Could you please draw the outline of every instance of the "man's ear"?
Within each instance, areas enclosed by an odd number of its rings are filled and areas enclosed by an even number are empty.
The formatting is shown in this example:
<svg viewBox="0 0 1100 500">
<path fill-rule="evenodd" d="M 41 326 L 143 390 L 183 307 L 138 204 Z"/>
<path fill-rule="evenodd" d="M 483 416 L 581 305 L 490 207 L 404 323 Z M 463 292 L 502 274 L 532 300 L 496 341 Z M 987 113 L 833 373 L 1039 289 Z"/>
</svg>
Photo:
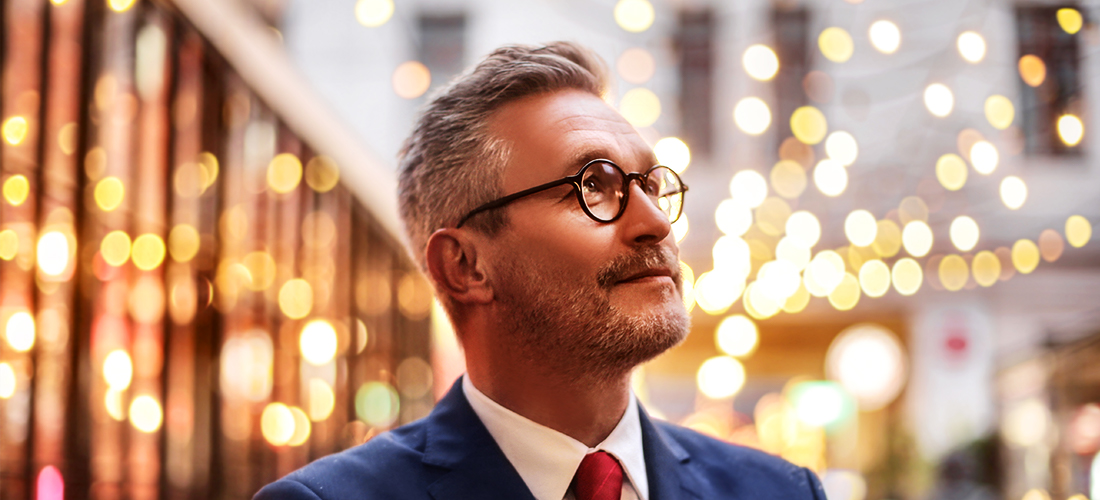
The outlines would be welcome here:
<svg viewBox="0 0 1100 500">
<path fill-rule="evenodd" d="M 446 294 L 457 302 L 466 304 L 487 303 L 492 301 L 493 294 L 486 275 L 478 261 L 477 249 L 475 243 L 465 231 L 452 228 L 444 228 L 436 231 L 429 237 L 425 252 L 428 271 L 441 292 Z"/>
</svg>

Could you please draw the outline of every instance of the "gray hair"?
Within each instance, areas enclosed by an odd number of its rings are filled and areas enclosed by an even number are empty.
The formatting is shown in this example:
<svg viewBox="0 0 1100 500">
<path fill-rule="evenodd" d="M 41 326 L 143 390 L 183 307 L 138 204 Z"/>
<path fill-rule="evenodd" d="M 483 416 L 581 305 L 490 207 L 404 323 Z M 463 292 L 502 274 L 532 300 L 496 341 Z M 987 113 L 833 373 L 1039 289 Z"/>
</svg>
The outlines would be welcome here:
<svg viewBox="0 0 1100 500">
<path fill-rule="evenodd" d="M 607 70 L 602 60 L 590 50 L 572 42 L 554 42 L 544 46 L 514 45 L 501 47 L 490 54 L 471 71 L 456 78 L 435 94 L 421 115 L 399 155 L 399 208 L 410 242 L 412 255 L 421 268 L 425 268 L 425 248 L 428 238 L 437 229 L 457 224 L 466 213 L 478 206 L 502 195 L 501 175 L 508 158 L 508 145 L 488 132 L 488 123 L 496 111 L 505 104 L 527 96 L 565 89 L 579 89 L 601 97 L 607 86 Z M 501 211 L 488 211 L 471 219 L 467 225 L 493 236 L 507 225 L 507 220 Z"/>
</svg>

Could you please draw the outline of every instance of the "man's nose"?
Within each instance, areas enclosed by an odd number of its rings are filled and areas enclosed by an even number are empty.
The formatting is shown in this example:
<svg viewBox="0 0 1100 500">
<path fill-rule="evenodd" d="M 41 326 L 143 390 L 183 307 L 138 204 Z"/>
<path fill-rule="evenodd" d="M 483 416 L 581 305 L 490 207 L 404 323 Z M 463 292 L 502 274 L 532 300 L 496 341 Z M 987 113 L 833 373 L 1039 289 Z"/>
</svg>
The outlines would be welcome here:
<svg viewBox="0 0 1100 500">
<path fill-rule="evenodd" d="M 667 214 L 657 206 L 656 202 L 647 195 L 639 183 L 631 182 L 628 187 L 630 191 L 626 208 L 620 220 L 624 227 L 624 238 L 630 244 L 653 244 L 664 240 L 671 230 L 671 224 Z"/>
</svg>

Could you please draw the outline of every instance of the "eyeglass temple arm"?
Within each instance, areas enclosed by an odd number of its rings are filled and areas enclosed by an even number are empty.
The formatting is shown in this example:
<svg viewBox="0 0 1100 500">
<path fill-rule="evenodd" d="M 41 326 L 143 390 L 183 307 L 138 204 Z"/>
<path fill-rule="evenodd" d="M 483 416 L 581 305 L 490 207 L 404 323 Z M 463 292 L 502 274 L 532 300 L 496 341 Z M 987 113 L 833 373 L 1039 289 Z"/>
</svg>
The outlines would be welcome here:
<svg viewBox="0 0 1100 500">
<path fill-rule="evenodd" d="M 580 174 L 563 178 L 527 189 L 498 199 L 484 204 L 474 209 L 459 221 L 455 228 L 461 228 L 463 224 L 475 215 L 482 212 L 502 207 L 516 200 L 560 185 L 569 184 L 575 184 L 579 178 Z"/>
</svg>

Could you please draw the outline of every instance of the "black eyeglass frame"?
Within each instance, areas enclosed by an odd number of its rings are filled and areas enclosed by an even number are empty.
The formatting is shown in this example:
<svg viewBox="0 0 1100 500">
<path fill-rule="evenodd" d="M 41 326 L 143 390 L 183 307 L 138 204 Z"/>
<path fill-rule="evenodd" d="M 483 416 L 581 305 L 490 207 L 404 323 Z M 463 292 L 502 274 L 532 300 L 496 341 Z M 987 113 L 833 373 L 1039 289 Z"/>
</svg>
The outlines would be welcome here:
<svg viewBox="0 0 1100 500">
<path fill-rule="evenodd" d="M 581 207 L 588 217 L 600 223 L 612 223 L 622 216 L 629 202 L 631 182 L 635 180 L 645 189 L 645 182 L 650 174 L 659 168 L 665 168 L 674 176 L 680 186 L 679 190 L 665 195 L 679 194 L 682 198 L 688 187 L 674 170 L 666 166 L 658 164 L 651 167 L 643 173 L 632 172 L 628 173 L 611 160 L 605 159 L 595 159 L 586 163 L 576 174 L 517 192 L 486 203 L 468 212 L 458 223 L 455 227 L 460 228 L 472 217 L 482 212 L 502 207 L 524 197 L 562 185 L 571 184 Z M 617 169 L 624 179 L 622 188 L 623 194 L 619 209 L 613 217 L 607 220 L 602 219 L 593 214 L 584 199 L 582 181 L 586 172 L 590 167 L 600 163 L 606 163 Z M 676 222 L 682 214 L 683 202 L 680 202 L 675 215 L 669 217 L 670 224 Z"/>
</svg>

